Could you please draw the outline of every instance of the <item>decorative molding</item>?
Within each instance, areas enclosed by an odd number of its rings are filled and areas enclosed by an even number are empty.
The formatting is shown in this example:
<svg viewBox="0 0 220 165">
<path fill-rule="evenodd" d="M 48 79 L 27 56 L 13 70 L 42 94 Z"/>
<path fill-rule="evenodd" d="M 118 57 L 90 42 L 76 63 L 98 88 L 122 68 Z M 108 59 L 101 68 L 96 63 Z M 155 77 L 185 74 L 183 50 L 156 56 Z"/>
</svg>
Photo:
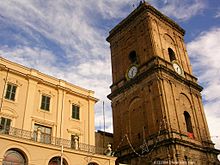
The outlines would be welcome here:
<svg viewBox="0 0 220 165">
<path fill-rule="evenodd" d="M 6 106 L 2 107 L 2 109 L 0 113 L 1 116 L 12 118 L 18 118 L 18 116 L 19 116 L 15 110 L 9 107 L 4 107 Z"/>
<path fill-rule="evenodd" d="M 55 122 L 47 119 L 40 118 L 40 117 L 33 116 L 31 117 L 34 122 L 34 123 L 41 124 L 47 126 L 54 126 L 55 124 Z"/>
<path fill-rule="evenodd" d="M 7 80 L 4 78 L 4 81 L 7 81 L 6 83 L 10 83 L 15 85 L 18 86 L 18 87 L 24 85 L 21 83 L 16 79 L 10 77 L 8 78 L 7 79 Z"/>
<path fill-rule="evenodd" d="M 41 89 L 39 89 L 38 91 L 41 95 L 45 95 L 43 94 L 53 97 L 55 97 L 55 93 L 54 95 L 53 92 L 49 90 Z"/>
<path fill-rule="evenodd" d="M 79 129 L 81 128 L 71 128 L 69 129 L 68 127 L 67 132 L 73 135 L 81 136 L 82 134 L 81 130 Z"/>
</svg>

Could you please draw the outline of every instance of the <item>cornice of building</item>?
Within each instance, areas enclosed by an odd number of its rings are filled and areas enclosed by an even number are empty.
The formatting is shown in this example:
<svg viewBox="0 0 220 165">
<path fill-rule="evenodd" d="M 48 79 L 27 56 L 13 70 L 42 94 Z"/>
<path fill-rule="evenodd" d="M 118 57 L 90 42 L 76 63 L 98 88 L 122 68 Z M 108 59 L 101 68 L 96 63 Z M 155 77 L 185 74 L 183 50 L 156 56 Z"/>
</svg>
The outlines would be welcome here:
<svg viewBox="0 0 220 165">
<path fill-rule="evenodd" d="M 95 133 L 102 135 L 103 136 L 113 137 L 113 133 L 103 131 L 99 130 Z"/>
<path fill-rule="evenodd" d="M 10 73 L 12 73 L 22 77 L 28 80 L 32 80 L 38 82 L 36 83 L 41 84 L 52 87 L 53 88 L 63 90 L 67 93 L 73 94 L 83 98 L 91 100 L 97 103 L 98 99 L 94 97 L 94 91 L 86 89 L 70 83 L 64 80 L 58 79 L 52 76 L 42 73 L 35 69 L 26 67 L 22 65 L 8 60 L 0 56 L 0 70 L 4 70 Z"/>
</svg>

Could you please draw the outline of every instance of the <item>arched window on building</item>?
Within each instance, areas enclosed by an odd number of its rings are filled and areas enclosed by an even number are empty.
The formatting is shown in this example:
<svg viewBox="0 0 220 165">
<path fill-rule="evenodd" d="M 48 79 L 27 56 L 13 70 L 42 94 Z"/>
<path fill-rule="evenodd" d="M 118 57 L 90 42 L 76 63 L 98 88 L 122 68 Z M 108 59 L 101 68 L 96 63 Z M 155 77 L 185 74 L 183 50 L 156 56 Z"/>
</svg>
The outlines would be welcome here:
<svg viewBox="0 0 220 165">
<path fill-rule="evenodd" d="M 129 55 L 129 59 L 131 63 L 137 63 L 137 56 L 136 51 L 131 51 Z"/>
<path fill-rule="evenodd" d="M 191 119 L 190 114 L 188 112 L 184 111 L 184 115 L 185 119 L 186 127 L 188 133 L 193 133 L 193 131 Z"/>
<path fill-rule="evenodd" d="M 61 163 L 61 157 L 59 156 L 55 156 L 57 157 L 54 157 L 50 160 L 48 165 L 60 165 Z M 67 161 L 63 158 L 63 162 L 62 165 L 68 165 Z"/>
<path fill-rule="evenodd" d="M 171 63 L 173 61 L 177 59 L 176 58 L 174 51 L 170 48 L 168 48 L 168 52 L 170 60 Z"/>
<path fill-rule="evenodd" d="M 26 157 L 23 153 L 16 149 L 11 149 L 9 150 L 5 153 L 4 158 L 2 164 L 3 165 L 27 165 L 27 161 Z"/>
<path fill-rule="evenodd" d="M 91 162 L 87 165 L 98 165 L 98 164 L 94 162 Z"/>
</svg>

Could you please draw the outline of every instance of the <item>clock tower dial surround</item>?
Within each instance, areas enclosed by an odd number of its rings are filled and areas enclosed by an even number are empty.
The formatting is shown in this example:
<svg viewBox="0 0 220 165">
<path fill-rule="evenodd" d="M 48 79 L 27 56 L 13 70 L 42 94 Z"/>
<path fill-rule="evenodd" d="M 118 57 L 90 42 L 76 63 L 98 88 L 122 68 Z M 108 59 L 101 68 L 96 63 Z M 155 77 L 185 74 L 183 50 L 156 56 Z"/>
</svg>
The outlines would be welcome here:
<svg viewBox="0 0 220 165">
<path fill-rule="evenodd" d="M 184 41 L 184 36 L 185 32 L 179 25 L 150 5 L 146 2 L 141 4 L 135 10 L 111 30 L 107 40 L 110 44 L 111 51 L 112 71 L 112 79 L 111 92 L 108 96 L 112 103 L 114 138 L 114 148 L 118 163 L 129 163 L 132 165 L 143 165 L 157 161 L 172 161 L 176 163 L 187 162 L 192 162 L 196 164 L 219 163 L 217 156 L 220 152 L 215 148 L 211 140 L 203 107 L 201 95 L 202 88 L 197 82 L 197 78 L 193 76 L 192 69 Z"/>
</svg>

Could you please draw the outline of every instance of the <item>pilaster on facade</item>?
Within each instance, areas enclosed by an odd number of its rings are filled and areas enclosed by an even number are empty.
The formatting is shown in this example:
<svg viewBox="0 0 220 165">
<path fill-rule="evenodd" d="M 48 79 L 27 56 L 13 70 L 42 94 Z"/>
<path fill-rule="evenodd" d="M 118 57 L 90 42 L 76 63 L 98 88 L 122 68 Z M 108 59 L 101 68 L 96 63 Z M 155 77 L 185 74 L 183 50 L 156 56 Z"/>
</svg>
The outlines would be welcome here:
<svg viewBox="0 0 220 165">
<path fill-rule="evenodd" d="M 26 104 L 24 108 L 23 121 L 21 129 L 27 130 L 31 130 L 32 129 L 32 125 L 30 125 L 30 120 L 31 120 L 34 109 L 34 105 L 36 97 L 37 83 L 37 82 L 31 79 L 28 79 L 27 87 L 26 92 L 26 96 L 25 100 Z"/>
<path fill-rule="evenodd" d="M 64 124 L 63 124 L 65 119 L 64 116 L 64 111 L 66 110 L 65 108 L 66 104 L 65 106 L 66 98 L 66 91 L 61 89 L 58 89 L 57 92 L 58 96 L 57 94 L 57 103 L 56 116 L 57 114 L 56 119 L 56 136 L 60 138 L 63 138 L 64 137 L 63 133 L 65 128 L 64 129 Z"/>
</svg>

